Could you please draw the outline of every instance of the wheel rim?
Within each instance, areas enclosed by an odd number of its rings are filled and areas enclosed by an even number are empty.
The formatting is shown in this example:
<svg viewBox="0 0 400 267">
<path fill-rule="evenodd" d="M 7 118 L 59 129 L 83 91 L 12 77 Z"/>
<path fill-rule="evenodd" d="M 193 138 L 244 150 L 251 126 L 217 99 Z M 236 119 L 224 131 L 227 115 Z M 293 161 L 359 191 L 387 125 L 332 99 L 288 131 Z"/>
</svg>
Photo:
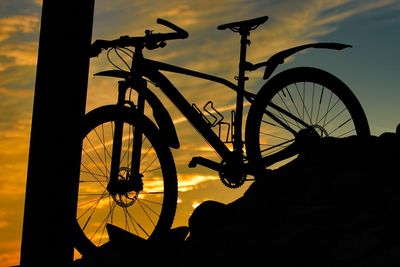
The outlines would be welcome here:
<svg viewBox="0 0 400 267">
<path fill-rule="evenodd" d="M 260 121 L 259 134 L 259 152 L 262 158 L 270 156 L 274 154 L 281 153 L 292 148 L 294 143 L 304 136 L 304 132 L 312 133 L 321 137 L 344 137 L 357 134 L 357 128 L 353 119 L 355 114 L 351 113 L 348 104 L 343 103 L 343 96 L 340 97 L 329 88 L 324 86 L 317 82 L 303 81 L 296 81 L 288 83 L 269 98 L 264 101 L 274 105 L 269 104 L 263 108 L 286 126 L 282 126 L 269 116 L 264 113 Z M 294 158 L 293 156 L 273 164 L 269 167 L 274 168 L 284 164 Z M 304 125 L 292 118 L 289 114 L 305 122 L 308 126 Z M 273 105 L 279 106 L 279 110 L 273 108 Z M 291 128 L 293 131 L 288 131 L 285 127 Z"/>
<path fill-rule="evenodd" d="M 77 211 L 77 220 L 85 236 L 96 246 L 100 246 L 110 240 L 105 225 L 111 224 L 146 239 L 152 234 L 157 225 L 161 215 L 164 199 L 164 181 L 160 162 L 155 149 L 147 137 L 143 138 L 141 165 L 140 171 L 143 177 L 144 186 L 142 192 L 130 191 L 113 195 L 108 192 L 107 188 L 110 170 L 112 147 L 112 136 L 114 123 L 110 121 L 101 124 L 90 131 L 83 140 Z M 125 123 L 122 151 L 121 155 L 120 180 L 126 179 L 131 166 L 130 155 L 132 144 L 133 128 L 131 124 Z"/>
</svg>

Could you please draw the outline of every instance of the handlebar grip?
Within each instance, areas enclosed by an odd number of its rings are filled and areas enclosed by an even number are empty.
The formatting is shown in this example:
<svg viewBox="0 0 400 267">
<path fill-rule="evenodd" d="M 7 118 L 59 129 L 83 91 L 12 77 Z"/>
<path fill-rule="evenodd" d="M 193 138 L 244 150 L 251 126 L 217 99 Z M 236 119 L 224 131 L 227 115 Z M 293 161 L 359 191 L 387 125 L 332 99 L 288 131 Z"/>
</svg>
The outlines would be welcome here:
<svg viewBox="0 0 400 267">
<path fill-rule="evenodd" d="M 97 40 L 91 45 L 90 50 L 90 57 L 97 57 L 102 51 L 102 50 L 107 48 L 107 41 L 105 40 Z"/>
<path fill-rule="evenodd" d="M 128 36 L 122 36 L 118 39 L 112 40 L 101 40 L 99 39 L 92 43 L 90 50 L 90 57 L 96 57 L 104 50 L 108 49 L 112 47 L 123 46 L 128 46 L 130 41 L 130 37 Z"/>
<path fill-rule="evenodd" d="M 185 39 L 189 36 L 188 32 L 184 30 L 176 25 L 166 20 L 159 18 L 157 19 L 157 23 L 165 26 L 173 30 L 177 33 L 177 37 L 180 39 Z"/>
</svg>

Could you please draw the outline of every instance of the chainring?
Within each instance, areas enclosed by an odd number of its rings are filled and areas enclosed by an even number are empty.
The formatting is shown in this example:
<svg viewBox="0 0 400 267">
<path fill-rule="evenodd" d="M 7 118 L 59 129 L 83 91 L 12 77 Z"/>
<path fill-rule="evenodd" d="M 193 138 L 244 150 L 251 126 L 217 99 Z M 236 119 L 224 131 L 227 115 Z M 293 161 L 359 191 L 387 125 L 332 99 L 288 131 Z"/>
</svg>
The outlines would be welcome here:
<svg viewBox="0 0 400 267">
<path fill-rule="evenodd" d="M 234 189 L 238 188 L 242 186 L 246 180 L 247 173 L 246 172 L 244 166 L 243 161 L 237 164 L 232 163 L 230 164 L 226 161 L 222 161 L 221 164 L 221 168 L 219 172 L 219 174 L 221 181 L 225 186 L 229 188 Z"/>
</svg>

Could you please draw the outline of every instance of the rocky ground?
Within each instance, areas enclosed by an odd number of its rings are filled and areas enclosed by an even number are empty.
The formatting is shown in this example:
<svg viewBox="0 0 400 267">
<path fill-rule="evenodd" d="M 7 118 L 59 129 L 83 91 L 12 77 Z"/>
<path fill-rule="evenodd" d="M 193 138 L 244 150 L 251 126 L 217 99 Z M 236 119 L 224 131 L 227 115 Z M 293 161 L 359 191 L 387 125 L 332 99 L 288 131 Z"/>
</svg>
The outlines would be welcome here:
<svg viewBox="0 0 400 267">
<path fill-rule="evenodd" d="M 265 173 L 265 179 L 257 179 L 242 197 L 231 203 L 227 204 L 211 201 L 206 201 L 196 208 L 189 220 L 188 226 L 172 229 L 168 238 L 157 242 L 145 241 L 113 227 L 109 226 L 109 234 L 112 240 L 99 249 L 98 253 L 75 262 L 75 266 L 135 266 L 142 264 L 148 266 L 320 266 L 324 267 L 338 266 L 400 266 L 400 131 L 364 138 L 354 136 L 345 138 L 325 138 L 320 140 L 290 163 L 270 173 Z"/>
</svg>

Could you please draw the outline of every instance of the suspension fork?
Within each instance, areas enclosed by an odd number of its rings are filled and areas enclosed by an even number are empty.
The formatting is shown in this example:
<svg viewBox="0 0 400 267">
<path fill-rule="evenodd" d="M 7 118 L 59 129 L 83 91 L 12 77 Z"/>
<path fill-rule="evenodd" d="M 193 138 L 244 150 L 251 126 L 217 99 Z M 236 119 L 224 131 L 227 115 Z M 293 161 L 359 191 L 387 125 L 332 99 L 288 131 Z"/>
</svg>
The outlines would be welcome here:
<svg viewBox="0 0 400 267">
<path fill-rule="evenodd" d="M 135 116 L 136 116 L 132 148 L 131 176 L 129 180 L 132 187 L 135 191 L 139 191 L 143 190 L 143 186 L 141 180 L 142 174 L 140 174 L 141 153 L 142 147 L 142 141 L 143 125 L 142 121 L 144 113 L 145 103 L 145 91 L 147 90 L 147 86 L 146 82 L 143 78 L 139 78 L 139 79 L 136 85 L 137 90 L 138 94 L 137 105 Z"/>
<path fill-rule="evenodd" d="M 121 153 L 122 149 L 124 120 L 122 116 L 117 116 L 115 122 L 113 138 L 112 154 L 110 176 L 110 180 L 108 184 L 107 189 L 111 195 L 115 195 L 118 193 L 123 194 L 130 191 L 141 191 L 143 187 L 141 179 L 142 175 L 139 173 L 140 169 L 142 142 L 142 136 L 143 130 L 142 121 L 145 105 L 145 90 L 147 90 L 146 81 L 142 78 L 132 84 L 132 82 L 122 81 L 119 82 L 119 90 L 117 107 L 122 109 L 126 103 L 125 98 L 125 94 L 131 83 L 138 92 L 138 96 L 135 116 L 135 126 L 132 143 L 132 153 L 130 170 L 128 176 L 128 183 L 119 184 L 120 164 Z"/>
<path fill-rule="evenodd" d="M 117 116 L 115 123 L 113 141 L 113 145 L 110 175 L 110 180 L 107 186 L 107 189 L 111 195 L 115 196 L 117 194 L 125 194 L 131 191 L 143 191 L 143 185 L 140 172 L 140 167 L 142 143 L 142 137 L 143 127 L 142 122 L 145 105 L 145 94 L 147 89 L 147 85 L 141 74 L 140 67 L 136 67 L 130 79 L 119 82 L 118 101 L 117 105 L 118 110 L 122 111 L 126 103 L 125 96 L 128 88 L 133 88 L 138 92 L 138 96 L 134 121 L 135 125 L 131 149 L 132 149 L 132 153 L 130 170 L 126 175 L 124 181 L 119 181 L 120 169 L 120 162 L 123 138 L 123 134 L 124 120 L 122 116 Z M 143 58 L 142 51 L 143 47 L 138 47 L 133 58 L 132 65 L 139 66 Z"/>
<path fill-rule="evenodd" d="M 118 181 L 120 169 L 120 162 L 122 145 L 123 133 L 123 125 L 124 121 L 122 116 L 117 116 L 115 121 L 113 137 L 112 153 L 110 173 L 110 179 L 107 188 L 110 194 L 114 196 L 118 193 Z M 128 88 L 126 81 L 119 81 L 118 86 L 118 98 L 117 107 L 121 109 L 124 105 L 125 99 L 125 95 Z"/>
<path fill-rule="evenodd" d="M 131 171 L 129 179 L 129 188 L 137 192 L 143 190 L 143 185 L 142 178 L 143 176 L 140 172 L 141 157 L 143 129 L 143 119 L 145 106 L 146 92 L 148 90 L 146 81 L 143 77 L 141 68 L 143 67 L 143 52 L 142 54 L 143 47 L 136 47 L 134 57 L 132 61 L 132 67 L 135 71 L 133 73 L 131 82 L 133 88 L 137 91 L 138 95 L 135 116 L 135 125 L 133 138 L 132 151 L 131 166 Z"/>
</svg>

